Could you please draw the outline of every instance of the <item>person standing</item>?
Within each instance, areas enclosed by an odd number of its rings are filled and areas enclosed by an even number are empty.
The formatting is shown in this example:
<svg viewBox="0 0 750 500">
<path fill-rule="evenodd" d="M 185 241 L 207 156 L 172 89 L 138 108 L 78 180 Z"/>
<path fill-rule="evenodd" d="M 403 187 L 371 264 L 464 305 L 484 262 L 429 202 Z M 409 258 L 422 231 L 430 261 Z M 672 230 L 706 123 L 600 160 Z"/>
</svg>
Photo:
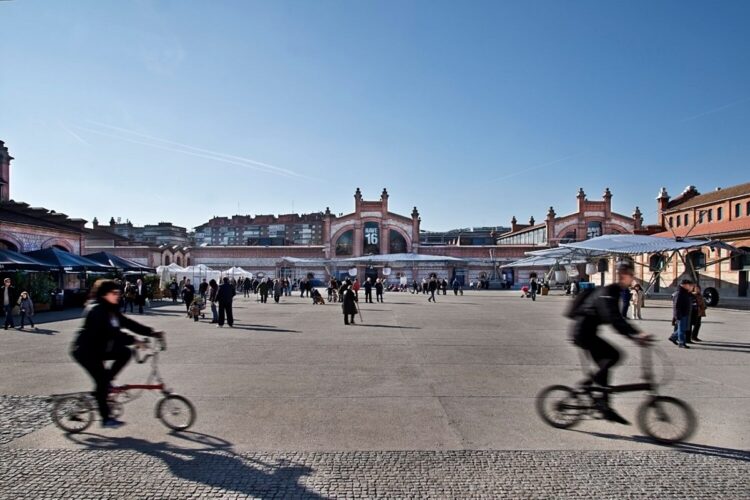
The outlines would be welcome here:
<svg viewBox="0 0 750 500">
<path fill-rule="evenodd" d="M 219 287 L 215 279 L 211 279 L 209 283 L 208 298 L 210 304 L 212 315 L 212 319 L 211 323 L 214 324 L 218 323 L 217 298 L 218 291 Z"/>
<path fill-rule="evenodd" d="M 692 342 L 699 342 L 703 341 L 698 337 L 702 322 L 702 318 L 706 316 L 706 304 L 702 295 L 702 291 L 700 286 L 697 283 L 694 287 L 693 294 L 694 299 L 691 314 L 691 338 Z"/>
<path fill-rule="evenodd" d="M 372 285 L 371 278 L 367 277 L 365 283 L 364 282 L 365 299 L 366 303 L 372 303 Z"/>
<path fill-rule="evenodd" d="M 437 279 L 433 276 L 430 280 L 428 286 L 430 295 L 428 299 L 428 302 L 436 302 L 435 296 L 436 290 L 437 292 L 438 284 Z"/>
<path fill-rule="evenodd" d="M 179 290 L 179 286 L 176 280 L 176 278 L 172 278 L 172 279 L 169 285 L 169 289 L 172 299 L 173 303 L 176 303 L 178 300 Z"/>
<path fill-rule="evenodd" d="M 621 308 L 621 313 L 624 319 L 628 317 L 627 315 L 632 297 L 630 288 L 621 290 L 620 298 Z"/>
<path fill-rule="evenodd" d="M 454 295 L 458 296 L 458 293 L 460 285 L 458 278 L 454 278 L 452 285 L 454 293 Z"/>
<path fill-rule="evenodd" d="M 384 302 L 383 298 L 384 286 L 382 281 L 379 277 L 376 281 L 375 285 L 376 295 L 376 301 L 380 303 Z"/>
<path fill-rule="evenodd" d="M 357 312 L 357 297 L 352 288 L 352 285 L 347 285 L 344 291 L 343 298 L 342 309 L 344 316 L 344 321 L 345 325 L 355 324 L 354 318 Z"/>
<path fill-rule="evenodd" d="M 637 319 L 642 320 L 641 311 L 643 300 L 643 296 L 644 294 L 640 285 L 636 283 L 632 288 L 630 292 L 631 297 L 631 301 L 633 308 L 633 319 Z"/>
<path fill-rule="evenodd" d="M 186 277 L 183 277 L 180 282 L 178 288 L 180 292 L 180 297 L 181 295 L 186 283 L 189 281 Z"/>
<path fill-rule="evenodd" d="M 282 285 L 281 280 L 277 279 L 275 279 L 273 285 L 273 296 L 275 303 L 279 303 L 280 302 L 280 298 L 282 294 Z"/>
<path fill-rule="evenodd" d="M 236 292 L 234 287 L 230 282 L 229 278 L 225 277 L 222 284 L 218 289 L 216 298 L 219 306 L 218 323 L 218 327 L 223 327 L 226 318 L 226 323 L 232 328 L 234 321 L 232 307 L 232 302 Z"/>
<path fill-rule="evenodd" d="M 4 278 L 3 297 L 3 301 L 5 316 L 5 320 L 4 329 L 7 330 L 9 326 L 15 328 L 13 317 L 13 309 L 18 299 L 16 290 L 13 286 L 10 278 Z"/>
<path fill-rule="evenodd" d="M 258 292 L 260 296 L 260 303 L 267 303 L 268 293 L 269 293 L 268 288 L 269 284 L 268 282 L 268 278 L 263 278 L 258 286 Z"/>
<path fill-rule="evenodd" d="M 693 299 L 691 293 L 693 286 L 692 280 L 686 278 L 682 280 L 679 289 L 672 295 L 673 301 L 673 324 L 677 328 L 669 338 L 670 341 L 681 348 L 690 348 L 686 344 L 688 340 L 686 335 L 690 335 L 689 327 L 690 325 L 690 317 L 692 309 L 692 303 Z"/>
<path fill-rule="evenodd" d="M 208 290 L 208 284 L 205 278 L 204 278 L 200 284 L 199 287 L 199 294 L 201 299 L 204 300 L 206 299 L 206 295 Z"/>
<path fill-rule="evenodd" d="M 135 286 L 131 283 L 124 281 L 124 302 L 123 313 L 127 312 L 128 306 L 130 307 L 130 313 L 134 312 L 134 304 L 136 299 L 136 295 Z"/>
<path fill-rule="evenodd" d="M 358 293 L 360 289 L 360 283 L 358 279 L 359 278 L 355 278 L 353 282 L 352 287 L 353 290 L 357 296 L 358 298 Z"/>
<path fill-rule="evenodd" d="M 33 301 L 29 298 L 28 292 L 24 291 L 19 296 L 18 304 L 20 311 L 20 329 L 23 330 L 25 326 L 25 320 L 28 319 L 30 326 L 36 330 L 35 325 L 33 321 L 34 311 Z"/>
<path fill-rule="evenodd" d="M 185 282 L 182 288 L 181 293 L 182 298 L 185 305 L 186 306 L 187 316 L 190 317 L 190 308 L 195 296 L 195 287 L 191 283 L 189 279 L 185 279 Z"/>
<path fill-rule="evenodd" d="M 537 285 L 536 276 L 532 276 L 531 279 L 529 286 L 529 290 L 531 294 L 532 301 L 535 301 L 537 292 Z"/>
<path fill-rule="evenodd" d="M 147 287 L 140 278 L 136 281 L 135 292 L 135 302 L 138 306 L 139 314 L 143 314 L 144 306 L 146 302 L 147 296 Z"/>
</svg>

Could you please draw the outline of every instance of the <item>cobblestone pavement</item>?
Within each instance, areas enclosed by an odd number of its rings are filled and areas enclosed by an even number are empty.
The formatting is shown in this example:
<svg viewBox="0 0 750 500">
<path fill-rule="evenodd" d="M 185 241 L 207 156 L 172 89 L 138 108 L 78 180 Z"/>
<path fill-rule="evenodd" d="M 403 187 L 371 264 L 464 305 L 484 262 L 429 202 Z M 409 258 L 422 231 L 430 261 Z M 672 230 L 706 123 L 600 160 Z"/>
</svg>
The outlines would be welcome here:
<svg viewBox="0 0 750 500">
<path fill-rule="evenodd" d="M 750 455 L 728 454 L 724 457 L 673 451 L 630 452 L 626 451 L 512 451 L 281 453 L 235 453 L 225 450 L 190 450 L 128 438 L 98 441 L 98 445 L 116 447 L 112 450 L 0 450 L 0 493 L 3 498 L 52 499 L 149 498 L 403 498 L 407 497 L 456 498 L 707 498 L 747 498 L 750 491 Z"/>
<path fill-rule="evenodd" d="M 5 444 L 15 439 L 35 431 L 51 423 L 49 414 L 50 406 L 45 397 L 35 396 L 8 396 L 0 395 L 0 445 Z"/>
</svg>

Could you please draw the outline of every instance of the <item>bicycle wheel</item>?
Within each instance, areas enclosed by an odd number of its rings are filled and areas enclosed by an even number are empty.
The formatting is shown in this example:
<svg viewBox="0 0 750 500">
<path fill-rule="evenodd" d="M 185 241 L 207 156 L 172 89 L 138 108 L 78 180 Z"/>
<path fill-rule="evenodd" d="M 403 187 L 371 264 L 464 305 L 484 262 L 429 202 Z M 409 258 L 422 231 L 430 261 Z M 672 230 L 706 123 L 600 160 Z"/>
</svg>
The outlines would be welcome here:
<svg viewBox="0 0 750 500">
<path fill-rule="evenodd" d="M 61 429 L 69 433 L 79 433 L 87 429 L 93 421 L 94 417 L 94 409 L 90 401 L 87 397 L 80 395 L 70 395 L 57 399 L 54 403 L 51 412 L 51 416 L 54 423 Z"/>
<path fill-rule="evenodd" d="M 676 398 L 664 396 L 653 396 L 640 406 L 638 410 L 638 425 L 644 433 L 658 442 L 668 444 L 680 442 L 689 438 L 695 430 L 697 421 L 694 411 L 684 402 Z"/>
<path fill-rule="evenodd" d="M 555 385 L 543 389 L 538 395 L 536 401 L 536 408 L 539 415 L 546 423 L 556 428 L 565 429 L 574 426 L 582 417 L 588 409 L 578 396 L 574 390 L 569 387 L 561 385 Z"/>
<path fill-rule="evenodd" d="M 159 401 L 157 408 L 157 416 L 168 428 L 178 431 L 185 430 L 192 426 L 195 420 L 195 409 L 188 399 L 182 396 L 170 394 Z"/>
</svg>

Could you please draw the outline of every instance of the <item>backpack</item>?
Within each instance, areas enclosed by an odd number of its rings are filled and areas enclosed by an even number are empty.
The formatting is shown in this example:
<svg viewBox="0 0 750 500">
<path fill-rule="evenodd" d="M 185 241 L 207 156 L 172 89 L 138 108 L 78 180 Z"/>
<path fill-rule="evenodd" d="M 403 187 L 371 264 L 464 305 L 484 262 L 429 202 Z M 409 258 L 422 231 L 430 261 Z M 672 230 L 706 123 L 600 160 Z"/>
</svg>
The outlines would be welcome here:
<svg viewBox="0 0 750 500">
<path fill-rule="evenodd" d="M 597 289 L 593 288 L 587 288 L 580 291 L 575 297 L 572 303 L 565 313 L 565 316 L 570 319 L 576 319 L 580 317 L 587 316 L 592 312 L 593 297 L 594 293 Z"/>
</svg>

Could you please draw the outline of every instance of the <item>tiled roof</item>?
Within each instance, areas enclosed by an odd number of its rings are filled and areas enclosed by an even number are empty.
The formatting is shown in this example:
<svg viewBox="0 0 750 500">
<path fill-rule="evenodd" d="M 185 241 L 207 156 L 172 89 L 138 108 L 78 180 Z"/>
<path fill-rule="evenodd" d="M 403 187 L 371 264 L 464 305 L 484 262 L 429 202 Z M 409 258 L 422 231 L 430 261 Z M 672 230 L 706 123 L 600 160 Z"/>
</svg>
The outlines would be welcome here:
<svg viewBox="0 0 750 500">
<path fill-rule="evenodd" d="M 694 228 L 686 227 L 673 227 L 675 235 L 683 237 L 689 232 L 689 238 L 700 237 L 719 237 L 726 235 L 744 232 L 750 233 L 750 217 L 741 217 L 737 219 L 706 223 L 697 224 Z M 674 234 L 668 230 L 654 235 L 655 236 L 671 237 Z"/>
<path fill-rule="evenodd" d="M 741 184 L 699 195 L 690 198 L 683 203 L 677 203 L 673 206 L 671 202 L 667 213 L 676 210 L 680 210 L 697 206 L 714 203 L 728 199 L 744 196 L 750 196 L 750 182 Z"/>
<path fill-rule="evenodd" d="M 39 207 L 30 207 L 27 203 L 11 201 L 0 203 L 0 221 L 17 223 L 32 226 L 60 229 L 81 233 L 84 231 L 85 220 L 76 218 L 69 218 L 67 215 Z"/>
</svg>

